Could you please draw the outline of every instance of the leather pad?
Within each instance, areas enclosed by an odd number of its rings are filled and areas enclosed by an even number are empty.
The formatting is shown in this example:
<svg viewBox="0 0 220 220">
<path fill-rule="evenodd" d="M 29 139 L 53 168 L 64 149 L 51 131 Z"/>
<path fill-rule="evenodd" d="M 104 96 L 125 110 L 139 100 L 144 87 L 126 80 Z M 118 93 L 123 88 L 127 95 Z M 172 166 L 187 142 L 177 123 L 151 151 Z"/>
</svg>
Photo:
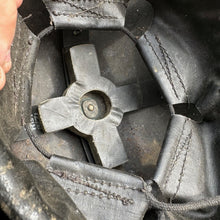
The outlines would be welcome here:
<svg viewBox="0 0 220 220">
<path fill-rule="evenodd" d="M 48 166 L 48 170 L 57 182 L 62 186 L 72 199 L 77 206 L 87 219 L 98 219 L 119 220 L 123 219 L 127 220 L 134 219 L 142 219 L 148 207 L 148 203 L 146 199 L 145 195 L 142 191 L 145 187 L 145 183 L 141 178 L 115 170 L 108 169 L 93 165 L 91 165 L 82 162 L 74 161 L 56 156 L 53 156 L 50 161 Z"/>
<path fill-rule="evenodd" d="M 196 200 L 216 195 L 215 185 L 217 182 L 215 175 L 215 171 L 214 167 L 210 165 L 211 148 L 212 140 L 206 138 L 210 131 L 206 128 L 206 124 L 198 124 L 192 120 L 183 116 L 178 115 L 174 115 L 171 120 L 163 146 L 163 150 L 161 153 L 161 157 L 159 161 L 158 168 L 154 178 L 159 185 L 162 191 L 168 198 L 187 201 Z"/>
<path fill-rule="evenodd" d="M 101 1 L 93 0 L 72 0 L 74 1 L 68 0 L 43 0 L 50 14 L 50 16 L 55 27 L 56 28 L 62 28 L 87 29 L 85 28 L 94 29 L 100 28 L 109 29 L 118 29 L 124 26 L 126 9 L 128 0 L 99 0 Z"/>
<path fill-rule="evenodd" d="M 172 104 L 185 103 L 192 103 L 196 104 L 198 98 L 202 95 L 203 91 L 207 86 L 211 72 L 208 67 L 208 62 L 209 58 L 206 49 L 202 46 L 200 42 L 196 37 L 192 25 L 169 8 L 165 3 L 161 3 L 161 5 L 155 9 L 155 16 L 152 25 L 138 40 L 137 45 L 141 52 L 145 61 L 149 67 L 154 77 L 160 86 L 162 91 L 166 98 L 168 103 Z"/>
</svg>

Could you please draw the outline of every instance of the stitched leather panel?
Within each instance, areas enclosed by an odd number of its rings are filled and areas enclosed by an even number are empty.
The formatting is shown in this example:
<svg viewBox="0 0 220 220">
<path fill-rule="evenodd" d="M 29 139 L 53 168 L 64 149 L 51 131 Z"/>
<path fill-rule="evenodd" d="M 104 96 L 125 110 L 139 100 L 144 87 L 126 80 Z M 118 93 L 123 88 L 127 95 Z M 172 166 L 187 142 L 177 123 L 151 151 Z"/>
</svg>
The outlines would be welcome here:
<svg viewBox="0 0 220 220">
<path fill-rule="evenodd" d="M 142 219 L 148 206 L 145 195 L 142 191 L 145 187 L 145 183 L 141 178 L 120 172 L 116 170 L 112 170 L 80 162 L 75 162 L 61 157 L 53 156 L 49 163 L 48 170 L 54 178 L 66 191 L 87 219 L 103 219 L 113 220 Z"/>
<path fill-rule="evenodd" d="M 213 140 L 209 138 L 210 131 L 206 124 L 199 124 L 183 116 L 178 115 L 174 115 L 171 120 L 164 143 L 159 162 L 157 171 L 154 178 L 159 185 L 164 195 L 172 200 L 177 200 L 186 201 L 197 200 L 209 196 L 213 196 L 217 194 L 215 186 L 218 182 L 217 180 L 214 166 L 210 165 L 213 152 L 211 145 L 213 144 Z"/>
<path fill-rule="evenodd" d="M 43 0 L 50 14 L 53 23 L 56 28 L 66 28 L 83 29 L 87 28 L 92 29 L 103 28 L 118 29 L 124 26 L 126 9 L 127 4 L 128 0 Z"/>
<path fill-rule="evenodd" d="M 168 103 L 174 104 L 181 103 L 187 103 L 187 102 L 196 104 L 197 99 L 201 96 L 208 83 L 210 71 L 207 66 L 208 56 L 207 52 L 193 33 L 193 26 L 172 11 L 172 16 L 166 16 L 170 9 L 161 9 L 156 8 L 155 15 L 152 25 L 149 29 L 138 41 L 138 46 L 153 75 L 162 89 L 162 91 L 166 98 Z M 163 6 L 166 8 L 169 6 Z"/>
</svg>

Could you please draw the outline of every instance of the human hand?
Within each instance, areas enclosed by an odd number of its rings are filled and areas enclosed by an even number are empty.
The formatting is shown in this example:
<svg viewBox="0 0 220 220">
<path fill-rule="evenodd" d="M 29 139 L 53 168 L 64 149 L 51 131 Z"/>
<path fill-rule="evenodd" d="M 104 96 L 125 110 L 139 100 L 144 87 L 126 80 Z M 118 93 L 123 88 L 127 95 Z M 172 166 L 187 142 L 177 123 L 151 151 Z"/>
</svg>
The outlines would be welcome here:
<svg viewBox="0 0 220 220">
<path fill-rule="evenodd" d="M 10 69 L 12 65 L 11 60 L 10 51 L 12 42 L 14 37 L 16 25 L 17 15 L 17 8 L 22 4 L 22 0 L 0 0 L 0 90 L 4 87 L 6 80 L 6 75 L 5 75 Z"/>
</svg>

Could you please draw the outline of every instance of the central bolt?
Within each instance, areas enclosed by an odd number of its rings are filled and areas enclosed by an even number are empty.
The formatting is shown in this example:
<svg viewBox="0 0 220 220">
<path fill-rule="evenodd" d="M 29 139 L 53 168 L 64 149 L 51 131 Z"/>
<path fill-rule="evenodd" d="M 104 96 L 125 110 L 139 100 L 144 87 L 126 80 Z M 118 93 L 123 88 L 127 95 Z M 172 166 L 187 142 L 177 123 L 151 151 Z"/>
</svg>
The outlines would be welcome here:
<svg viewBox="0 0 220 220">
<path fill-rule="evenodd" d="M 96 100 L 90 98 L 90 99 L 85 100 L 82 104 L 82 108 L 83 112 L 85 115 L 87 117 L 91 119 L 96 119 L 96 117 L 98 117 L 99 112 L 99 108 L 97 103 Z"/>
<path fill-rule="evenodd" d="M 97 91 L 92 91 L 88 93 L 87 93 L 83 96 L 81 98 L 79 103 L 83 114 L 89 119 L 95 120 L 99 120 L 104 118 L 109 114 L 110 110 L 110 103 L 109 99 L 104 93 Z"/>
<path fill-rule="evenodd" d="M 91 111 L 95 110 L 94 109 L 94 106 L 91 104 L 88 105 L 88 110 Z"/>
</svg>

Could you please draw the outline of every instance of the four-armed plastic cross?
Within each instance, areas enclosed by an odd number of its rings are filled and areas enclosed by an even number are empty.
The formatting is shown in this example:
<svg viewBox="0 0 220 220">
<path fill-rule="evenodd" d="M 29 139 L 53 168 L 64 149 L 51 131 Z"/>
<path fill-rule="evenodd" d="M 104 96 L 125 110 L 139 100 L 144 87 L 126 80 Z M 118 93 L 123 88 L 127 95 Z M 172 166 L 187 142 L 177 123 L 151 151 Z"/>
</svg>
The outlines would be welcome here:
<svg viewBox="0 0 220 220">
<path fill-rule="evenodd" d="M 117 126 L 121 123 L 124 113 L 136 110 L 141 107 L 140 90 L 138 85 L 134 84 L 117 87 L 109 80 L 101 76 L 96 51 L 94 45 L 88 44 L 75 46 L 70 49 L 69 56 L 67 60 L 69 74 L 74 78 L 73 82 L 65 92 L 64 96 L 47 100 L 39 105 L 39 113 L 45 132 L 53 132 L 69 128 L 77 134 L 86 138 L 89 143 L 96 162 L 106 167 L 111 168 L 122 164 L 127 161 L 127 156 L 122 142 L 117 129 Z"/>
</svg>

